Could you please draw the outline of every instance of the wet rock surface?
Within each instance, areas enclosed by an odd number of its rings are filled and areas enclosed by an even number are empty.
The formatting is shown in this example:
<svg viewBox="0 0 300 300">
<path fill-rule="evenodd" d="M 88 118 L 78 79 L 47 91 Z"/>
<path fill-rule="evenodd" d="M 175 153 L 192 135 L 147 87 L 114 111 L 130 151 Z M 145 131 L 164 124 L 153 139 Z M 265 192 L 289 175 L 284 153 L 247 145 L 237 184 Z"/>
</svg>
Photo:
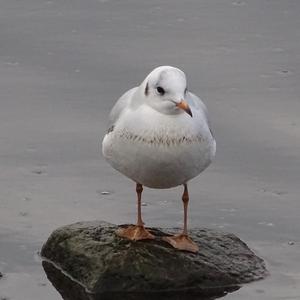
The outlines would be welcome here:
<svg viewBox="0 0 300 300">
<path fill-rule="evenodd" d="M 267 274 L 264 262 L 251 251 L 246 244 L 233 234 L 209 229 L 194 229 L 190 231 L 191 237 L 200 247 L 199 253 L 195 254 L 176 250 L 161 239 L 163 235 L 177 233 L 178 229 L 163 229 L 150 228 L 152 233 L 158 236 L 156 240 L 134 242 L 120 238 L 115 235 L 116 225 L 98 221 L 92 222 L 81 222 L 62 227 L 54 231 L 42 248 L 43 266 L 49 279 L 65 300 L 71 300 L 126 299 L 153 299 L 154 295 L 157 299 L 164 299 L 171 296 L 175 299 L 202 299 L 213 299 L 234 290 L 238 289 L 241 284 L 264 278 Z"/>
</svg>

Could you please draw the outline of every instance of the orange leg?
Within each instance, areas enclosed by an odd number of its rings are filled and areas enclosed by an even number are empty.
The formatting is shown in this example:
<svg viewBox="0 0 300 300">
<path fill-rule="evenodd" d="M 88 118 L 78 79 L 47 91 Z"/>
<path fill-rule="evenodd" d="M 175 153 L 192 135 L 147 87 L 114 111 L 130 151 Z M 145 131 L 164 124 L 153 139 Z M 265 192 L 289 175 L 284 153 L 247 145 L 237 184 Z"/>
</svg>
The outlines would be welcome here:
<svg viewBox="0 0 300 300">
<path fill-rule="evenodd" d="M 199 247 L 189 238 L 187 228 L 187 214 L 189 198 L 187 184 L 184 184 L 184 192 L 182 198 L 183 203 L 184 207 L 184 227 L 182 233 L 178 235 L 165 237 L 162 239 L 164 240 L 173 246 L 174 248 L 185 251 L 189 251 L 195 253 L 199 251 Z"/>
<path fill-rule="evenodd" d="M 137 199 L 137 209 L 138 207 L 137 216 L 137 224 L 135 225 L 131 225 L 125 228 L 120 228 L 115 232 L 118 236 L 132 240 L 153 239 L 155 238 L 149 231 L 145 229 L 141 214 L 141 197 L 143 189 L 142 185 L 137 183 L 136 185 Z"/>
</svg>

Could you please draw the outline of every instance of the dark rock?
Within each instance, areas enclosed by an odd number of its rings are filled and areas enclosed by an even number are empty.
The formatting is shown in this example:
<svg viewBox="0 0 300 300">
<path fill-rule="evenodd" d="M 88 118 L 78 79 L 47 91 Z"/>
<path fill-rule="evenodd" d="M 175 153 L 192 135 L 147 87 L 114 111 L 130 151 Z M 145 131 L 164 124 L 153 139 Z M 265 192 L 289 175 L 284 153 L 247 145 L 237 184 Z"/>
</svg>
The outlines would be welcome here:
<svg viewBox="0 0 300 300">
<path fill-rule="evenodd" d="M 199 253 L 195 254 L 176 250 L 160 238 L 167 234 L 152 227 L 150 231 L 159 237 L 155 240 L 140 241 L 134 242 L 115 236 L 116 225 L 103 222 L 82 222 L 63 227 L 54 231 L 42 248 L 43 266 L 49 279 L 60 293 L 65 300 L 132 299 L 166 299 L 170 297 L 174 299 L 202 299 L 214 299 L 238 288 L 241 284 L 264 278 L 267 274 L 263 260 L 258 257 L 235 235 L 209 229 L 198 229 L 190 230 L 191 237 L 200 247 Z M 168 234 L 179 231 L 176 229 L 163 229 Z"/>
</svg>

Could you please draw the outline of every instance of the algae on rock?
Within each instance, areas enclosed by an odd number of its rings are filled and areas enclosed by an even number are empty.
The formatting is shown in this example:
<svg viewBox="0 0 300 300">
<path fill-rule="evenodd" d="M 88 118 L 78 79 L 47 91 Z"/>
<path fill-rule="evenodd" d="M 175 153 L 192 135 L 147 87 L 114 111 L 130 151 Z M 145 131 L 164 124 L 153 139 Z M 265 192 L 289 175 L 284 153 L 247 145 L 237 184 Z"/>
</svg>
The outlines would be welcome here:
<svg viewBox="0 0 300 300">
<path fill-rule="evenodd" d="M 159 299 L 171 296 L 175 300 L 177 296 L 181 299 L 203 296 L 219 296 L 239 288 L 241 284 L 264 278 L 267 273 L 263 260 L 258 257 L 249 249 L 247 245 L 234 235 L 211 229 L 190 229 L 191 238 L 201 247 L 199 253 L 195 254 L 176 250 L 160 238 L 164 235 L 178 232 L 178 229 L 160 229 L 150 228 L 151 232 L 157 236 L 157 240 L 148 240 L 135 242 L 120 238 L 114 233 L 118 226 L 104 222 L 96 221 L 94 222 L 82 222 L 62 227 L 53 232 L 42 249 L 43 265 L 49 279 L 61 294 L 65 300 L 132 299 L 149 299 L 154 296 Z"/>
</svg>

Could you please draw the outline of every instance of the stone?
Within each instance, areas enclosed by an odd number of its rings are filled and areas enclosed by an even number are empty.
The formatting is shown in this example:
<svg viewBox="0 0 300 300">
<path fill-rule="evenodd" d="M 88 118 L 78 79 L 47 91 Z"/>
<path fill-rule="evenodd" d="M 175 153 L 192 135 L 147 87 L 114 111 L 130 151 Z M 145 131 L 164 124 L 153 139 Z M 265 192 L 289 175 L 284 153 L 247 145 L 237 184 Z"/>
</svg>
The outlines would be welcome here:
<svg viewBox="0 0 300 300">
<path fill-rule="evenodd" d="M 264 278 L 268 274 L 264 262 L 252 252 L 246 244 L 233 234 L 205 228 L 190 230 L 190 237 L 199 245 L 200 251 L 196 254 L 177 250 L 162 240 L 163 236 L 179 232 L 179 229 L 166 229 L 148 228 L 158 238 L 154 240 L 132 241 L 118 237 L 115 232 L 119 226 L 100 221 L 80 222 L 62 227 L 54 231 L 42 248 L 43 267 L 49 279 L 65 300 L 142 299 L 166 299 L 170 297 L 174 299 L 214 299 L 239 288 L 241 284 Z"/>
</svg>

